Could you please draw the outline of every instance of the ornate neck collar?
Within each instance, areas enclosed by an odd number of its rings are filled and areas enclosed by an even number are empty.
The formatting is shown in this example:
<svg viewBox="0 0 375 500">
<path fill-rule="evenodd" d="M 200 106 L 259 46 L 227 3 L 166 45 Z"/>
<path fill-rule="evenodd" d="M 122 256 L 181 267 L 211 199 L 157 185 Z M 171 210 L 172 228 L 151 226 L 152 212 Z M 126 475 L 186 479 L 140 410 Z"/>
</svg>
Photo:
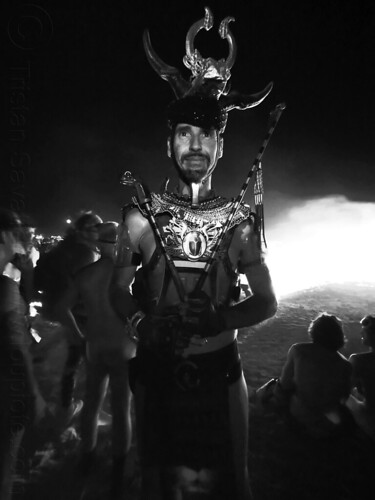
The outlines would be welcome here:
<svg viewBox="0 0 375 500">
<path fill-rule="evenodd" d="M 159 199 L 166 203 L 170 203 L 186 208 L 193 210 L 198 210 L 217 207 L 226 204 L 229 200 L 219 196 L 216 196 L 215 191 L 211 190 L 208 197 L 201 201 L 197 207 L 191 207 L 191 198 L 185 195 L 176 192 L 172 192 L 166 191 L 161 195 L 160 194 Z"/>
</svg>

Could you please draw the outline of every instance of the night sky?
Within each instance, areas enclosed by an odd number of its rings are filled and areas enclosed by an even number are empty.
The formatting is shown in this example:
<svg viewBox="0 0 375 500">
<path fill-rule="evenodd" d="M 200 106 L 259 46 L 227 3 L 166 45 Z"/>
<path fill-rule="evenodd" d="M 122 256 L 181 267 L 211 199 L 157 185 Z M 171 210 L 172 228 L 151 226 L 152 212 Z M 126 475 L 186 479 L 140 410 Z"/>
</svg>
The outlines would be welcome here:
<svg viewBox="0 0 375 500">
<path fill-rule="evenodd" d="M 168 84 L 160 79 L 148 64 L 142 48 L 142 31 L 148 27 L 154 48 L 164 61 L 179 68 L 187 79 L 189 74 L 183 63 L 186 33 L 193 22 L 203 17 L 206 4 L 214 14 L 214 27 L 210 32 L 200 31 L 195 44 L 204 56 L 227 57 L 228 44 L 220 39 L 217 30 L 221 20 L 229 14 L 237 19 L 229 26 L 239 47 L 231 79 L 232 88 L 248 93 L 258 92 L 270 81 L 274 82 L 273 93 L 259 106 L 249 111 L 231 111 L 225 135 L 224 154 L 214 174 L 214 186 L 219 194 L 233 197 L 237 195 L 265 135 L 269 114 L 279 102 L 286 102 L 287 106 L 263 159 L 266 214 L 271 225 L 294 200 L 314 199 L 330 195 L 342 195 L 354 202 L 374 202 L 375 114 L 375 3 L 371 0 L 301 0 L 297 1 L 261 0 L 190 2 L 124 1 L 120 2 L 86 1 L 35 2 L 31 4 L 10 0 L 2 19 L 5 36 L 5 85 L 3 94 L 5 106 L 5 145 L 1 153 L 1 203 L 27 213 L 41 230 L 55 233 L 64 231 L 64 221 L 81 209 L 94 209 L 105 219 L 119 220 L 121 206 L 129 200 L 131 192 L 118 184 L 122 172 L 129 169 L 143 178 L 151 188 L 157 190 L 166 176 L 171 176 L 171 187 L 175 186 L 173 167 L 166 155 L 165 105 L 174 97 Z M 246 199 L 251 202 L 250 191 Z"/>
</svg>

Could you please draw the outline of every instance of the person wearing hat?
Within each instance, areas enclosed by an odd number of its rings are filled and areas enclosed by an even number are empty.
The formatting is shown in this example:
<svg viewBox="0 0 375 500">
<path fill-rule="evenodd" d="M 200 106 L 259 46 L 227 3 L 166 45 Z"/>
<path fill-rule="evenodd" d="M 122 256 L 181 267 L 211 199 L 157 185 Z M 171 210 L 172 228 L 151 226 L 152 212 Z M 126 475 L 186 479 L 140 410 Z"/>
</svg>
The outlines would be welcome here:
<svg viewBox="0 0 375 500">
<path fill-rule="evenodd" d="M 350 409 L 357 424 L 372 440 L 375 440 L 375 315 L 367 315 L 360 321 L 361 329 L 362 344 L 368 348 L 368 352 L 355 353 L 350 356 L 349 360 L 353 367 L 352 386 L 353 386 L 352 393 L 347 403 L 348 408 Z"/>
<path fill-rule="evenodd" d="M 207 498 L 248 500 L 251 496 L 247 466 L 248 424 L 248 396 L 236 340 L 238 329 L 257 324 L 274 315 L 277 304 L 271 280 L 249 206 L 241 204 L 215 255 L 213 250 L 221 231 L 233 208 L 233 202 L 215 193 L 212 177 L 218 161 L 223 156 L 223 135 L 229 109 L 245 109 L 260 103 L 271 90 L 270 86 L 255 96 L 223 95 L 235 54 L 234 40 L 228 28 L 229 19 L 223 21 L 223 32 L 230 45 L 230 55 L 226 61 L 209 58 L 198 62 L 192 46 L 195 34 L 203 27 L 212 24 L 212 14 L 207 8 L 205 19 L 194 24 L 187 36 L 188 53 L 184 60 L 193 72 L 193 80 L 186 82 L 176 69 L 164 64 L 153 51 L 147 33 L 144 39 L 146 53 L 151 64 L 162 78 L 169 81 L 177 97 L 168 107 L 167 114 L 169 130 L 167 150 L 177 174 L 176 190 L 146 194 L 146 204 L 142 200 L 142 190 L 136 204 L 125 208 L 119 241 L 114 279 L 114 305 L 138 342 L 137 355 L 130 363 L 130 381 L 135 397 L 138 446 L 142 476 L 142 499 L 182 498 L 182 492 L 206 494 Z M 238 303 L 238 280 L 240 272 L 246 275 L 252 291 L 252 297 Z M 202 285 L 197 285 L 206 264 L 212 256 L 214 265 Z M 133 302 L 129 300 L 131 290 Z"/>
<path fill-rule="evenodd" d="M 122 498 L 125 462 L 131 443 L 132 432 L 130 411 L 131 403 L 131 394 L 128 381 L 128 361 L 135 355 L 135 345 L 126 332 L 123 323 L 113 309 L 110 299 L 111 294 L 110 287 L 114 268 L 115 250 L 117 239 L 117 222 L 103 222 L 98 229 L 98 238 L 96 242 L 101 255 L 100 259 L 77 272 L 73 279 L 72 284 L 58 302 L 59 316 L 62 322 L 79 336 L 84 336 L 86 341 L 86 388 L 81 422 L 82 448 L 82 471 L 89 472 L 95 460 L 96 451 L 99 415 L 108 386 L 110 387 L 112 423 L 113 470 L 111 488 L 111 498 Z M 75 305 L 81 301 L 88 319 L 83 333 L 73 313 Z"/>
</svg>

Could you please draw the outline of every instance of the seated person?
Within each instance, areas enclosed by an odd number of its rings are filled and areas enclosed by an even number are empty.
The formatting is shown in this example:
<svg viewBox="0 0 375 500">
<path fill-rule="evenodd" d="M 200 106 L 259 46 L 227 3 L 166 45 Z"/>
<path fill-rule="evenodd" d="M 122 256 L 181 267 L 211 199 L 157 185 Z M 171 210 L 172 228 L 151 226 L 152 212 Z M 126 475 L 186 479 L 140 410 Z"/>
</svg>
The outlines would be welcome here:
<svg viewBox="0 0 375 500">
<path fill-rule="evenodd" d="M 341 323 L 337 317 L 322 312 L 309 325 L 308 332 L 312 342 L 298 343 L 291 346 L 280 379 L 281 389 L 291 394 L 289 404 L 289 412 L 292 418 L 309 434 L 315 437 L 328 437 L 334 435 L 343 430 L 349 422 L 348 413 L 344 405 L 350 393 L 351 366 L 348 360 L 337 350 L 344 346 L 344 335 Z"/>
<path fill-rule="evenodd" d="M 362 329 L 361 331 L 363 344 L 369 348 L 368 352 L 353 354 L 350 356 L 349 360 L 353 368 L 352 381 L 352 394 L 347 403 L 348 408 L 350 409 L 357 424 L 363 431 L 373 439 L 375 439 L 375 338 L 375 316 L 367 315 L 360 322 Z"/>
</svg>

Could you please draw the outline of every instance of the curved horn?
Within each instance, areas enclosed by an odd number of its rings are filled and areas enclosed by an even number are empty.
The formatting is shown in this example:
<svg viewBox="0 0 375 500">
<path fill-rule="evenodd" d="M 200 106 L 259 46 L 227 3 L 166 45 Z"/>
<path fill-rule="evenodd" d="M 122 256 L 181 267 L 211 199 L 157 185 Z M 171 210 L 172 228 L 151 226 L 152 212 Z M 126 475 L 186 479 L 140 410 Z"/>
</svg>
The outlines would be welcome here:
<svg viewBox="0 0 375 500">
<path fill-rule="evenodd" d="M 232 68 L 236 58 L 237 50 L 237 46 L 233 36 L 228 26 L 230 22 L 235 21 L 234 17 L 227 17 L 220 22 L 219 32 L 221 39 L 227 39 L 229 44 L 229 54 L 225 64 L 226 68 L 229 70 Z"/>
<path fill-rule="evenodd" d="M 195 50 L 194 47 L 194 40 L 198 32 L 203 28 L 207 31 L 211 29 L 213 25 L 213 16 L 209 8 L 205 6 L 205 14 L 204 18 L 197 21 L 191 26 L 187 34 L 186 39 L 186 54 L 189 59 L 193 59 Z"/>
<path fill-rule="evenodd" d="M 220 97 L 220 102 L 222 106 L 226 111 L 230 111 L 233 109 L 245 110 L 256 106 L 260 104 L 268 95 L 271 91 L 273 87 L 273 82 L 270 82 L 263 90 L 255 94 L 250 95 L 242 94 L 238 92 L 232 91 L 227 95 Z"/>
<path fill-rule="evenodd" d="M 168 65 L 157 55 L 152 46 L 148 30 L 145 30 L 143 34 L 143 43 L 146 55 L 149 62 L 152 67 L 160 77 L 169 83 L 177 98 L 183 97 L 189 90 L 191 85 L 183 78 L 178 69 L 172 66 Z"/>
</svg>

